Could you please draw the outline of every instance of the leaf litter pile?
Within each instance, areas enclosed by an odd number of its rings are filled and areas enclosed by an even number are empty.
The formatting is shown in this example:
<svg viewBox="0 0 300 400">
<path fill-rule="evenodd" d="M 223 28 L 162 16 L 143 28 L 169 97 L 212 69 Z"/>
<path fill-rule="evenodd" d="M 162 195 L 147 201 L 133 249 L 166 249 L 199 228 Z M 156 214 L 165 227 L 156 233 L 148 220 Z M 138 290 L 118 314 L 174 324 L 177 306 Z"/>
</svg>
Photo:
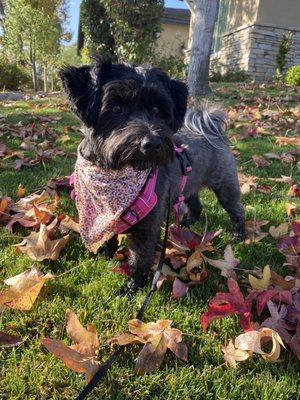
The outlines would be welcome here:
<svg viewBox="0 0 300 400">
<path fill-rule="evenodd" d="M 249 162 L 259 169 L 267 168 L 274 162 L 290 166 L 291 175 L 267 176 L 268 184 L 260 183 L 260 177 L 246 174 L 246 167 L 241 166 L 239 176 L 241 191 L 243 195 L 256 191 L 271 198 L 273 184 L 286 185 L 286 221 L 278 221 L 278 225 L 271 225 L 268 220 L 257 220 L 254 207 L 249 205 L 248 210 L 254 211 L 254 219 L 246 221 L 247 238 L 243 246 L 255 246 L 259 241 L 270 240 L 285 260 L 282 266 L 285 273 L 279 274 L 269 265 L 246 269 L 238 267 L 241 261 L 235 257 L 232 244 L 227 243 L 221 255 L 215 244 L 223 230 L 209 231 L 206 226 L 202 234 L 172 225 L 169 232 L 166 256 L 158 287 L 171 287 L 171 297 L 174 301 L 185 296 L 197 285 L 204 285 L 213 270 L 219 274 L 220 285 L 227 285 L 227 291 L 220 292 L 210 299 L 206 310 L 199 319 L 199 328 L 206 332 L 213 321 L 234 315 L 238 317 L 243 333 L 223 345 L 221 349 L 226 363 L 235 369 L 239 362 L 245 361 L 256 353 L 268 362 L 278 362 L 283 347 L 300 359 L 300 223 L 298 218 L 300 190 L 293 173 L 299 169 L 299 139 L 295 134 L 299 128 L 299 108 L 275 110 L 263 107 L 263 98 L 254 101 L 254 106 L 246 106 L 246 100 L 231 108 L 229 112 L 234 133 L 230 138 L 233 143 L 234 154 L 239 160 L 239 153 L 234 144 L 249 138 L 273 137 L 277 146 L 293 146 L 289 150 L 278 153 L 270 152 L 261 155 L 253 154 Z M 56 280 L 55 274 L 41 272 L 44 260 L 59 260 L 65 247 L 79 231 L 77 217 L 61 213 L 60 190 L 71 190 L 68 176 L 50 179 L 43 190 L 28 194 L 26 188 L 21 183 L 15 190 L 17 201 L 3 193 L 0 197 L 0 222 L 12 236 L 21 229 L 29 233 L 13 246 L 18 254 L 24 255 L 33 261 L 33 266 L 17 275 L 6 279 L 0 293 L 0 308 L 29 311 L 48 280 Z M 128 332 L 117 334 L 106 343 L 111 346 L 129 346 L 133 344 L 143 346 L 136 359 L 135 370 L 137 374 L 144 374 L 160 367 L 167 351 L 186 363 L 188 359 L 188 347 L 184 340 L 185 333 L 171 326 L 173 321 L 165 319 L 147 323 L 134 319 L 128 322 Z M 0 126 L 0 135 L 7 131 L 22 141 L 19 150 L 9 150 L 5 144 L 0 143 L 0 160 L 7 162 L 14 161 L 9 167 L 16 170 L 51 161 L 53 157 L 65 155 L 63 151 L 51 144 L 68 142 L 68 128 L 61 137 L 47 127 L 48 117 L 40 117 L 41 128 L 33 124 L 23 126 L 4 124 Z M 90 380 L 99 367 L 99 339 L 95 327 L 89 323 L 84 329 L 74 311 L 66 309 L 66 331 L 73 344 L 67 345 L 61 341 L 45 337 L 40 340 L 44 347 L 73 371 L 85 374 L 86 380 Z M 115 263 L 112 272 L 129 276 L 128 252 L 125 239 L 121 235 L 119 239 L 120 247 L 114 257 Z M 27 339 L 5 331 L 0 331 L 0 347 L 21 346 Z M 156 269 L 161 249 L 158 245 L 152 273 Z M 37 262 L 41 263 L 38 269 Z"/>
</svg>

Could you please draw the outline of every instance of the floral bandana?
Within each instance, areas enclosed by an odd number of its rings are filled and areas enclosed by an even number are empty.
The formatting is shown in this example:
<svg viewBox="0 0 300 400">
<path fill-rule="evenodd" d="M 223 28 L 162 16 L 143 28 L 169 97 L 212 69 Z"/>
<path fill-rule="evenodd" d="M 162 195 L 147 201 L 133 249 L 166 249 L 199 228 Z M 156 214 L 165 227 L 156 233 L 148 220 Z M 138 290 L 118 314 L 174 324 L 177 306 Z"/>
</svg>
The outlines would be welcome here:
<svg viewBox="0 0 300 400">
<path fill-rule="evenodd" d="M 79 146 L 74 172 L 74 187 L 76 196 L 75 201 L 79 216 L 79 224 L 81 236 L 87 248 L 94 253 L 108 240 L 115 234 L 116 223 L 121 214 L 130 206 L 141 191 L 148 177 L 150 170 L 138 171 L 129 166 L 117 171 L 101 169 L 82 157 Z"/>
</svg>

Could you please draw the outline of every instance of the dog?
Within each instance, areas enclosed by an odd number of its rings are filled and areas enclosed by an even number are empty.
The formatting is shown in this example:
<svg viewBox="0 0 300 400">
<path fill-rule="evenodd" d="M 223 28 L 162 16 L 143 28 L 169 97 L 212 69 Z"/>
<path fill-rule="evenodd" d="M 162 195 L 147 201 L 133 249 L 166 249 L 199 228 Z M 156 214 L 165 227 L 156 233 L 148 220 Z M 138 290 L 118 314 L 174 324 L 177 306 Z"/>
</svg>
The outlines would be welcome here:
<svg viewBox="0 0 300 400">
<path fill-rule="evenodd" d="M 240 193 L 235 162 L 224 136 L 222 128 L 225 122 L 225 115 L 219 109 L 206 107 L 186 113 L 187 107 L 188 91 L 185 83 L 172 79 L 159 68 L 147 68 L 121 63 L 114 64 L 108 57 L 96 57 L 94 65 L 78 67 L 65 67 L 59 74 L 71 108 L 84 125 L 84 138 L 80 146 L 80 155 L 102 171 L 123 171 L 127 166 L 137 171 L 158 170 L 155 190 L 157 197 L 157 203 L 150 213 L 128 230 L 128 244 L 130 251 L 130 264 L 132 276 L 128 286 L 128 292 L 133 293 L 146 282 L 153 260 L 156 246 L 160 238 L 161 228 L 166 217 L 169 201 L 174 204 L 180 192 L 179 184 L 182 176 L 181 166 L 174 152 L 174 144 L 184 147 L 188 158 L 192 166 L 192 172 L 188 175 L 184 192 L 188 213 L 183 222 L 187 225 L 192 224 L 199 219 L 202 208 L 199 198 L 199 191 L 205 186 L 213 190 L 224 209 L 228 212 L 232 220 L 235 234 L 241 241 L 245 238 L 244 217 L 244 210 L 240 200 Z M 107 243 L 107 251 L 110 255 L 114 253 L 117 244 L 115 235 Z M 185 127 L 181 129 L 185 119 Z"/>
</svg>

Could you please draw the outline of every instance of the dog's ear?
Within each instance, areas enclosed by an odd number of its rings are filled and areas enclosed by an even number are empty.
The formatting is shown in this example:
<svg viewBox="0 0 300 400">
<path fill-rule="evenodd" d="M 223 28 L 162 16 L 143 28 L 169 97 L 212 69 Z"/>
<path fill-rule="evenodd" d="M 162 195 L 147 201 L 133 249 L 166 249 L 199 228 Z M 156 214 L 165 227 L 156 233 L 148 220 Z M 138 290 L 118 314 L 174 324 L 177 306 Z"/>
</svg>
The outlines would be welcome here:
<svg viewBox="0 0 300 400">
<path fill-rule="evenodd" d="M 59 74 L 64 90 L 67 94 L 70 107 L 72 110 L 81 120 L 88 127 L 92 126 L 96 123 L 98 116 L 98 110 L 100 109 L 102 93 L 103 79 L 105 72 L 111 67 L 111 59 L 104 57 L 96 57 L 94 66 L 89 66 L 75 67 L 69 66 L 62 69 Z"/>
<path fill-rule="evenodd" d="M 180 81 L 171 79 L 170 84 L 170 89 L 172 100 L 173 98 L 174 106 L 173 115 L 172 128 L 174 132 L 178 131 L 181 127 L 183 123 L 187 107 L 188 93 L 187 85 Z"/>
</svg>

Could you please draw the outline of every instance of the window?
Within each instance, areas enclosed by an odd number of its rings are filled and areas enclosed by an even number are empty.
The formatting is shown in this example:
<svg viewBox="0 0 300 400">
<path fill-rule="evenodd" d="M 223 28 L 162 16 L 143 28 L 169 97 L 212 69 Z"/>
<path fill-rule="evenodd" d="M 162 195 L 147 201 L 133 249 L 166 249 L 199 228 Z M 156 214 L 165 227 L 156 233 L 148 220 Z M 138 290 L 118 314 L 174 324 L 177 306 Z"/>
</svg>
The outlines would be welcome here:
<svg viewBox="0 0 300 400">
<path fill-rule="evenodd" d="M 230 6 L 231 0 L 220 0 L 219 6 L 219 10 L 215 28 L 213 40 L 212 51 L 214 53 L 218 52 L 221 49 L 222 45 L 222 36 L 226 33 L 227 27 L 227 21 L 230 8 Z"/>
</svg>

